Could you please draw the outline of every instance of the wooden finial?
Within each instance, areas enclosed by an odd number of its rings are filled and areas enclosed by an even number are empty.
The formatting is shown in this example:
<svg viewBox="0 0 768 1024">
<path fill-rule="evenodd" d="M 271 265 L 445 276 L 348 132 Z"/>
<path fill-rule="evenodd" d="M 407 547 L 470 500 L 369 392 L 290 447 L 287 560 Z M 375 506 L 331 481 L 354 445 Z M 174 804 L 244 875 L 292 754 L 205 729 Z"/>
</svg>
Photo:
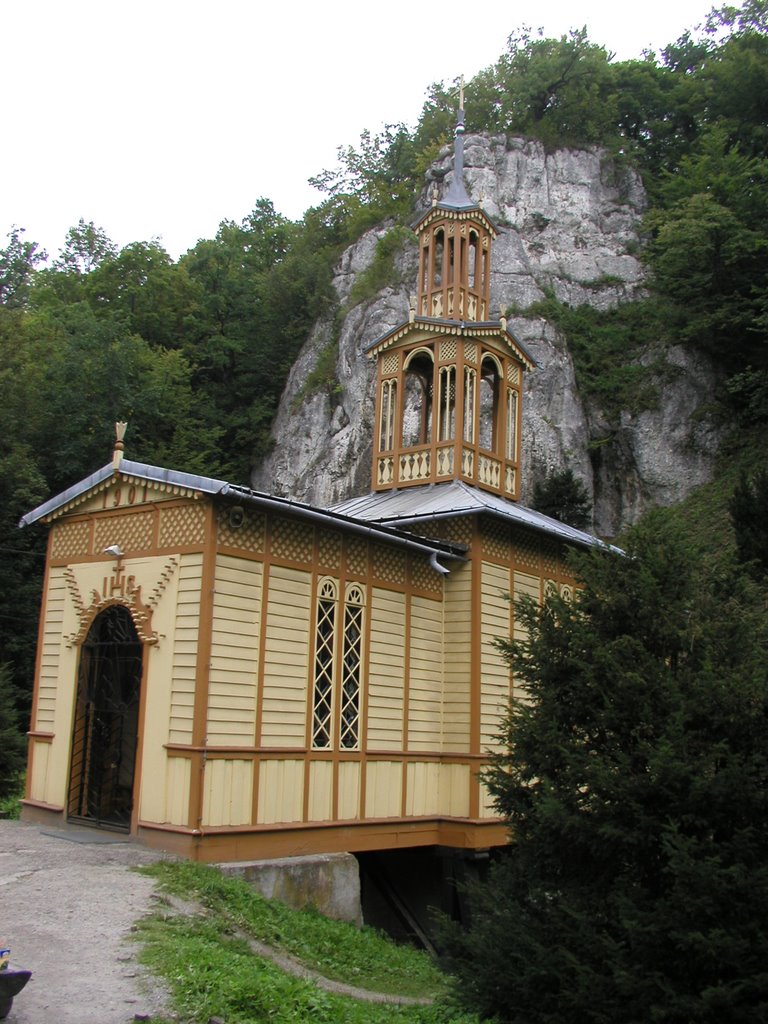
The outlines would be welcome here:
<svg viewBox="0 0 768 1024">
<path fill-rule="evenodd" d="M 460 88 L 459 107 L 460 111 L 464 109 L 464 76 L 462 75 L 460 79 Z"/>
<path fill-rule="evenodd" d="M 123 441 L 127 426 L 127 422 L 123 422 L 117 421 L 115 425 L 116 440 L 113 455 L 113 469 L 117 470 L 121 463 L 123 457 L 124 447 Z"/>
</svg>

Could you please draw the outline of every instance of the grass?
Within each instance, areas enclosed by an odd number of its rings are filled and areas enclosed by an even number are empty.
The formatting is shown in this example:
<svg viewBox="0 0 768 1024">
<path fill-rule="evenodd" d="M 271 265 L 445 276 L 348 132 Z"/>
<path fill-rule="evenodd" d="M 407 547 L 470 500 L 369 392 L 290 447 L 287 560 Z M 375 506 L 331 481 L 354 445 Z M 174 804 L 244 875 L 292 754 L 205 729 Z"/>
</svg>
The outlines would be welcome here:
<svg viewBox="0 0 768 1024">
<path fill-rule="evenodd" d="M 24 792 L 25 775 L 21 774 L 14 782 L 12 791 L 0 798 L 0 819 L 10 819 L 17 820 L 20 816 L 21 806 L 21 802 Z"/>
<path fill-rule="evenodd" d="M 199 904 L 206 912 L 199 915 L 154 915 L 141 923 L 137 935 L 142 944 L 141 961 L 167 981 L 176 1011 L 186 1021 L 203 1024 L 218 1016 L 229 1024 L 258 1024 L 262 1022 L 330 1024 L 383 1024 L 394 1020 L 418 1024 L 476 1024 L 476 1020 L 453 1011 L 446 1001 L 448 981 L 426 954 L 396 945 L 381 934 L 325 918 L 313 911 L 293 911 L 276 901 L 266 900 L 241 879 L 226 877 L 213 868 L 198 864 L 162 862 L 142 870 L 156 878 L 162 890 Z M 251 951 L 242 933 L 288 954 L 328 978 L 371 991 L 434 999 L 432 1006 L 404 1006 L 369 1003 L 322 990 L 310 982 L 297 979 Z"/>
</svg>

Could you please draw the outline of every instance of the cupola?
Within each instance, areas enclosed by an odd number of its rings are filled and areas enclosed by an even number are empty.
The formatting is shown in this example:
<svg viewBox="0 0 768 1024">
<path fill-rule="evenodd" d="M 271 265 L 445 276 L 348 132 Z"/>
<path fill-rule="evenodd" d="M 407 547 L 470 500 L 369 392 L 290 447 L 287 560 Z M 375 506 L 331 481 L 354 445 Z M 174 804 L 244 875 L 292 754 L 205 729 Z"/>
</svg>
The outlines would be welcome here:
<svg viewBox="0 0 768 1024">
<path fill-rule="evenodd" d="M 463 88 L 455 133 L 453 179 L 442 200 L 434 193 L 431 208 L 414 224 L 419 240 L 419 266 L 416 296 L 408 321 L 370 345 L 369 354 L 378 360 L 377 390 L 372 487 L 376 491 L 459 480 L 516 501 L 520 490 L 519 462 L 523 372 L 535 364 L 507 328 L 506 318 L 491 319 L 489 310 L 491 251 L 496 229 L 480 207 L 469 198 L 463 180 Z"/>
</svg>

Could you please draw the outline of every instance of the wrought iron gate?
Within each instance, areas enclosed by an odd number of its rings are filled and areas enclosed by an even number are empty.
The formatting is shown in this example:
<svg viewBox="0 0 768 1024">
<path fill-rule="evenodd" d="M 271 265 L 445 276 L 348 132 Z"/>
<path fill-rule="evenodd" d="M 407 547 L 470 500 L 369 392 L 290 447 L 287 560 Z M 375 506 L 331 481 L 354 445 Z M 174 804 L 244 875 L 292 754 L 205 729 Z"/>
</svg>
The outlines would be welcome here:
<svg viewBox="0 0 768 1024">
<path fill-rule="evenodd" d="M 125 831 L 130 829 L 136 753 L 143 650 L 129 612 L 121 605 L 112 605 L 96 617 L 81 648 L 72 748 L 68 810 L 68 818 L 88 824 Z"/>
</svg>

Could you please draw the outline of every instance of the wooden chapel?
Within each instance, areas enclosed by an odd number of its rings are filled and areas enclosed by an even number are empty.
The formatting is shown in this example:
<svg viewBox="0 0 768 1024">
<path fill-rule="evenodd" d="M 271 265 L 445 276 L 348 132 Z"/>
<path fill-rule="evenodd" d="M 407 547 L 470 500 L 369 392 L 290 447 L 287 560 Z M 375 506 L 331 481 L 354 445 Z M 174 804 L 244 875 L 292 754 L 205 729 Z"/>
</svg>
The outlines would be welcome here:
<svg viewBox="0 0 768 1024">
<path fill-rule="evenodd" d="M 416 223 L 420 256 L 415 303 L 406 321 L 367 348 L 377 367 L 374 452 L 370 493 L 325 510 L 225 482 L 126 459 L 121 424 L 112 462 L 23 517 L 22 526 L 41 521 L 49 526 L 23 817 L 52 824 L 66 821 L 129 833 L 151 846 L 203 861 L 235 861 L 343 851 L 357 853 L 425 848 L 473 853 L 506 843 L 506 833 L 478 776 L 495 739 L 513 681 L 492 640 L 515 634 L 514 598 L 573 588 L 563 557 L 568 546 L 597 544 L 596 539 L 519 504 L 523 379 L 534 363 L 502 319 L 491 319 L 488 294 L 495 226 L 466 193 L 463 178 L 463 115 L 459 111 L 452 185 Z"/>
</svg>

